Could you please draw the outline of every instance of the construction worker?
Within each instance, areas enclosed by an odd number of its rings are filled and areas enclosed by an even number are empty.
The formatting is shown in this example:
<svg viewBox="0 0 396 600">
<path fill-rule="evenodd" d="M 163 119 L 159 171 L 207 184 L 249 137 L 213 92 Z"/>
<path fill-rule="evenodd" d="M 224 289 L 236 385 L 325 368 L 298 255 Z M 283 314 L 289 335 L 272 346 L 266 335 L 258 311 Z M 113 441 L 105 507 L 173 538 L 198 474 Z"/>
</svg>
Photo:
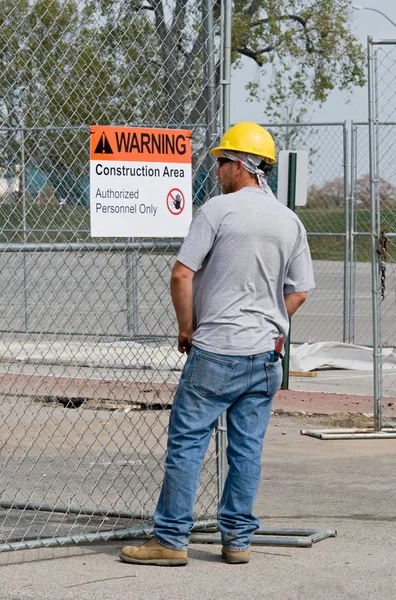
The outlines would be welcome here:
<svg viewBox="0 0 396 600">
<path fill-rule="evenodd" d="M 312 264 L 304 227 L 298 217 L 274 197 L 267 183 L 267 176 L 275 162 L 275 146 L 271 135 L 256 123 L 240 122 L 226 132 L 219 145 L 210 152 L 217 158 L 217 175 L 222 194 L 211 199 L 197 211 L 177 258 L 171 277 L 171 294 L 179 328 L 178 350 L 188 355 L 174 399 L 170 417 L 164 480 L 154 519 L 154 539 L 140 547 L 129 546 L 122 549 L 120 559 L 131 564 L 187 565 L 187 548 L 193 520 L 193 508 L 202 462 L 218 417 L 226 410 L 228 439 L 227 456 L 229 468 L 218 510 L 218 519 L 222 540 L 222 556 L 229 563 L 249 562 L 251 537 L 260 525 L 252 511 L 259 484 L 262 448 L 274 395 L 280 387 L 282 372 L 279 356 L 279 341 L 288 335 L 289 319 L 305 300 L 309 289 L 314 287 Z"/>
</svg>

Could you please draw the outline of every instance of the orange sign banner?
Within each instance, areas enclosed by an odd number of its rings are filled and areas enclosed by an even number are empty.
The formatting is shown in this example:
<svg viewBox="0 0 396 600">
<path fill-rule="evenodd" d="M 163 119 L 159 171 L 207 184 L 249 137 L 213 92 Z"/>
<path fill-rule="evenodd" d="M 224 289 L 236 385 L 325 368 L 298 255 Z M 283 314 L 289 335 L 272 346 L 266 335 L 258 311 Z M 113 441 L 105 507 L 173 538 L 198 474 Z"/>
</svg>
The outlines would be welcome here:
<svg viewBox="0 0 396 600">
<path fill-rule="evenodd" d="M 90 127 L 91 138 L 90 143 L 90 160 L 96 160 L 153 162 L 180 163 L 191 163 L 191 130 L 184 130 L 122 127 L 112 126 L 101 126 L 95 125 Z"/>
</svg>

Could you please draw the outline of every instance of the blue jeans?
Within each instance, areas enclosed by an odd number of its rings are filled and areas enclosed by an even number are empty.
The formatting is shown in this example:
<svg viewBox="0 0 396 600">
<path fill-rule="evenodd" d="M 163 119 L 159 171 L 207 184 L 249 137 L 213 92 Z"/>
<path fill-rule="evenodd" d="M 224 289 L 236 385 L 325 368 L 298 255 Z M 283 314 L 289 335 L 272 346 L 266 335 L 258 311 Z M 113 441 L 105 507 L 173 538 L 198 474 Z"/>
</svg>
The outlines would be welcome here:
<svg viewBox="0 0 396 600">
<path fill-rule="evenodd" d="M 187 547 L 193 522 L 193 507 L 200 476 L 201 465 L 218 418 L 226 410 L 228 439 L 227 456 L 229 468 L 218 511 L 219 526 L 223 545 L 231 550 L 242 551 L 247 549 L 254 533 L 259 526 L 259 519 L 252 514 L 260 478 L 262 449 L 265 432 L 269 421 L 273 396 L 280 387 L 282 369 L 279 361 L 270 362 L 270 353 L 242 357 L 215 354 L 193 347 L 185 364 L 171 410 L 168 435 L 168 445 L 163 485 L 154 517 L 154 535 L 158 542 L 169 548 L 181 550 Z"/>
</svg>

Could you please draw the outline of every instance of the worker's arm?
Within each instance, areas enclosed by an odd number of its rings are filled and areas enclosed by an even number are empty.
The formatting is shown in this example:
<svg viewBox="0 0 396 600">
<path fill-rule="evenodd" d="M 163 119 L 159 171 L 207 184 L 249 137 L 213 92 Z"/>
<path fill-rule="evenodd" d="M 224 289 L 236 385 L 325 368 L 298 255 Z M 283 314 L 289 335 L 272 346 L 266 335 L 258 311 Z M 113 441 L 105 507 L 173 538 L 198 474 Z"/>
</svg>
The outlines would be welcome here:
<svg viewBox="0 0 396 600">
<path fill-rule="evenodd" d="M 194 331 L 193 312 L 192 287 L 192 281 L 195 272 L 177 260 L 172 270 L 170 286 L 172 301 L 175 309 L 178 325 L 179 332 L 178 337 L 178 348 L 179 352 L 188 354 L 191 349 L 192 343 L 192 336 Z"/>
<path fill-rule="evenodd" d="M 296 292 L 284 295 L 284 300 L 288 316 L 290 318 L 305 301 L 307 297 L 307 292 Z"/>
</svg>

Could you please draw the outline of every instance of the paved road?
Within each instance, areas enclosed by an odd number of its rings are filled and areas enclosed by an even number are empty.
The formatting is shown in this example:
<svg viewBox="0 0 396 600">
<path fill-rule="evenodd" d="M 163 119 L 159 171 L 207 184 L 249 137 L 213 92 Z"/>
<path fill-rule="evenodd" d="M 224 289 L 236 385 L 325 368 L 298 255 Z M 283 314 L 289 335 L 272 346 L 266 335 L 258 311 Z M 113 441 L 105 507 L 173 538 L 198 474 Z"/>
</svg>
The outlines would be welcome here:
<svg viewBox="0 0 396 600">
<path fill-rule="evenodd" d="M 128 263 L 126 257 L 120 253 L 36 253 L 30 254 L 6 253 L 0 256 L 0 331 L 24 330 L 26 323 L 30 331 L 46 331 L 87 334 L 119 337 L 138 335 L 174 336 L 176 332 L 174 314 L 168 291 L 170 270 L 174 259 L 169 255 L 144 254 Z M 317 287 L 309 295 L 309 299 L 293 319 L 292 338 L 294 342 L 343 341 L 343 287 L 344 263 L 328 261 L 315 261 L 314 266 Z M 356 268 L 355 319 L 355 343 L 370 345 L 372 341 L 371 292 L 371 269 L 369 263 L 358 263 Z M 396 322 L 393 317 L 396 294 L 396 267 L 390 263 L 387 270 L 387 294 L 382 306 L 385 341 L 396 346 Z"/>
<path fill-rule="evenodd" d="M 300 429 L 311 424 L 304 421 L 285 418 L 274 418 L 270 426 L 263 456 L 262 483 L 255 509 L 264 527 L 280 527 L 336 529 L 339 536 L 321 541 L 312 548 L 254 547 L 250 565 L 228 566 L 221 561 L 219 545 L 191 545 L 189 566 L 173 569 L 126 565 L 117 559 L 122 542 L 78 547 L 51 548 L 0 554 L 1 578 L 1 599 L 8 600 L 52 599 L 65 600 L 109 600 L 123 598 L 168 600 L 198 598 L 202 600 L 252 599 L 257 600 L 333 600 L 337 599 L 360 600 L 394 600 L 396 582 L 394 524 L 396 519 L 395 504 L 392 500 L 396 486 L 396 472 L 394 468 L 395 440 L 349 441 L 321 441 L 301 436 Z"/>
</svg>

